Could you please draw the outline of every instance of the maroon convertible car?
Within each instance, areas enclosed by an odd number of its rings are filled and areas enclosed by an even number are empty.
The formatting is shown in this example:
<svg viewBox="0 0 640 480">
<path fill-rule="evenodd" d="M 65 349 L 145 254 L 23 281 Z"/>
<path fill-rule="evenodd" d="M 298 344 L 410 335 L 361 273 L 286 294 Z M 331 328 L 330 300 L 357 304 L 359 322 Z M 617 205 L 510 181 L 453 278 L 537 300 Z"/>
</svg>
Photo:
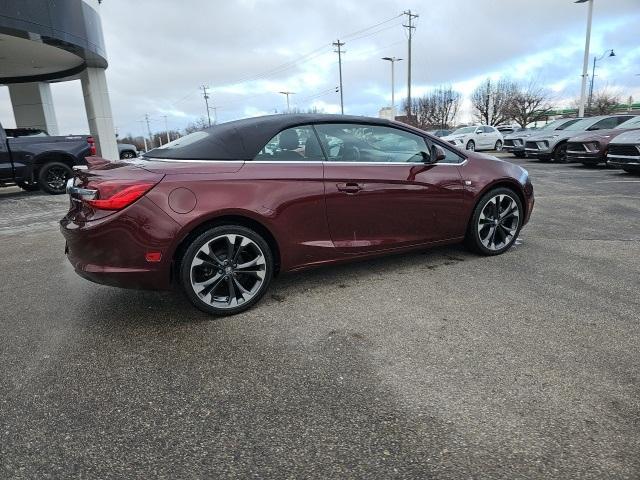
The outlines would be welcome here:
<svg viewBox="0 0 640 480">
<path fill-rule="evenodd" d="M 68 258 L 79 275 L 96 282 L 120 287 L 162 289 L 180 284 L 195 307 L 214 314 L 233 314 L 249 308 L 261 298 L 276 273 L 412 249 L 464 241 L 474 250 L 485 255 L 497 255 L 509 249 L 528 220 L 534 204 L 533 189 L 525 169 L 486 155 L 460 151 L 420 130 L 396 122 L 364 117 L 321 115 L 274 115 L 225 123 L 189 135 L 149 152 L 142 160 L 110 162 L 96 157 L 88 158 L 89 169 L 78 170 L 67 186 L 71 208 L 61 222 Z"/>
</svg>

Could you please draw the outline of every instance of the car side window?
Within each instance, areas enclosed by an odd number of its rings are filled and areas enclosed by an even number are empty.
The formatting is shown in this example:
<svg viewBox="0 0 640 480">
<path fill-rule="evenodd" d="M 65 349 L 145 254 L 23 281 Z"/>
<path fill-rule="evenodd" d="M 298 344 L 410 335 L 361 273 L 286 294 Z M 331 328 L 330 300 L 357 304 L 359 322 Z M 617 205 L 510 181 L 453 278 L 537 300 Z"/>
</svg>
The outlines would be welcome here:
<svg viewBox="0 0 640 480">
<path fill-rule="evenodd" d="M 494 132 L 494 128 L 489 126 L 485 126 L 483 127 L 484 133 L 492 133 Z"/>
<path fill-rule="evenodd" d="M 400 163 L 413 162 L 418 163 L 424 161 L 424 154 L 429 155 L 429 149 L 423 137 L 406 131 L 391 127 L 361 124 L 317 124 L 315 128 L 325 149 L 329 161 L 350 162 Z"/>
<path fill-rule="evenodd" d="M 618 117 L 610 117 L 599 121 L 591 127 L 588 129 L 591 130 L 611 129 L 614 128 L 619 124 Z"/>
<path fill-rule="evenodd" d="M 259 161 L 324 161 L 325 158 L 316 134 L 310 125 L 294 127 L 282 131 L 273 137 L 260 151 L 254 160 Z"/>
<path fill-rule="evenodd" d="M 431 156 L 436 154 L 434 150 L 436 145 L 440 147 L 445 154 L 445 159 L 438 161 L 437 164 L 459 164 L 465 161 L 465 157 L 451 150 L 447 147 L 440 144 L 432 143 L 430 146 Z"/>
</svg>

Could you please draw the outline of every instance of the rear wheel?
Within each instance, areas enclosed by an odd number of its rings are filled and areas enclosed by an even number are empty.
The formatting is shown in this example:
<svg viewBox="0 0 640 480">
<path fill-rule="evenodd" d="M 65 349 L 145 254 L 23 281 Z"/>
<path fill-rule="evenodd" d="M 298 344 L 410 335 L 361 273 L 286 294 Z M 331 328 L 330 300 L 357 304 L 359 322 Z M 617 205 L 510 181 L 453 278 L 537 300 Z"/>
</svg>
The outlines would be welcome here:
<svg viewBox="0 0 640 480">
<path fill-rule="evenodd" d="M 498 255 L 509 249 L 515 241 L 519 233 L 524 215 L 522 204 L 519 197 L 513 190 L 506 188 L 498 188 L 490 191 L 481 198 L 475 208 L 468 228 L 466 240 L 467 245 L 473 250 L 484 255 Z"/>
<path fill-rule="evenodd" d="M 183 257 L 180 268 L 180 277 L 183 289 L 191 302 L 202 311 L 216 315 L 231 315 L 244 311 L 257 303 L 267 290 L 274 272 L 274 262 L 272 252 L 264 239 L 251 229 L 237 225 L 225 225 L 212 228 L 195 238 L 188 247 Z"/>
<path fill-rule="evenodd" d="M 135 155 L 133 151 L 127 150 L 128 151 L 124 151 L 120 154 L 120 158 L 123 159 L 128 159 L 135 158 Z"/>
<path fill-rule="evenodd" d="M 60 194 L 65 193 L 67 180 L 73 176 L 72 169 L 65 163 L 52 161 L 45 164 L 41 167 L 38 173 L 38 183 L 41 189 L 51 194 Z"/>
<path fill-rule="evenodd" d="M 472 140 L 470 140 L 466 145 L 466 150 L 473 151 L 475 151 L 475 142 Z"/>
</svg>

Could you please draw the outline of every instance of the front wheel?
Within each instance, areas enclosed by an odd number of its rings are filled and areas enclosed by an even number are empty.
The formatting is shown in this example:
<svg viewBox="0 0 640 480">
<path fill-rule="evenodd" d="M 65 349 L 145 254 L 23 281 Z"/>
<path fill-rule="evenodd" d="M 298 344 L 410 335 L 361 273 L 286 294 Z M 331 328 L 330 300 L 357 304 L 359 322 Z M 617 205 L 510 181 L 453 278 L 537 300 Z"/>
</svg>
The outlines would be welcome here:
<svg viewBox="0 0 640 480">
<path fill-rule="evenodd" d="M 514 152 L 513 155 L 517 158 L 525 158 L 526 156 L 527 155 L 523 152 Z"/>
<path fill-rule="evenodd" d="M 181 262 L 180 275 L 182 286 L 188 298 L 196 307 L 205 312 L 216 315 L 231 315 L 244 311 L 257 303 L 267 290 L 274 272 L 274 262 L 272 253 L 266 241 L 253 230 L 239 225 L 225 225 L 212 228 L 198 236 L 188 247 Z"/>
<path fill-rule="evenodd" d="M 498 140 L 495 145 L 495 150 L 499 152 L 500 151 L 502 150 L 503 145 L 502 141 Z"/>
<path fill-rule="evenodd" d="M 46 192 L 52 194 L 61 194 L 65 193 L 67 180 L 73 176 L 73 171 L 67 164 L 60 162 L 53 161 L 45 164 L 41 167 L 38 173 L 38 183 L 41 189 Z"/>
<path fill-rule="evenodd" d="M 509 249 L 515 241 L 520 230 L 523 217 L 523 208 L 519 196 L 509 188 L 498 188 L 490 191 L 481 198 L 474 210 L 467 232 L 466 243 L 473 250 L 484 255 L 498 255 Z"/>
<path fill-rule="evenodd" d="M 16 182 L 19 187 L 23 190 L 29 192 L 37 191 L 41 188 L 40 187 L 37 182 L 35 182 L 28 180 L 24 180 L 22 181 L 18 181 Z"/>
<path fill-rule="evenodd" d="M 123 159 L 130 159 L 135 158 L 135 155 L 133 151 L 127 150 L 128 151 L 124 151 L 120 154 L 120 158 Z"/>
<path fill-rule="evenodd" d="M 553 158 L 555 162 L 560 163 L 567 163 L 568 159 L 567 158 L 567 145 L 568 144 L 564 143 L 556 147 L 553 154 Z"/>
<path fill-rule="evenodd" d="M 466 145 L 466 150 L 473 151 L 475 151 L 475 142 L 472 140 L 470 140 Z"/>
<path fill-rule="evenodd" d="M 640 174 L 640 169 L 632 168 L 623 168 L 624 171 L 631 174 Z"/>
</svg>

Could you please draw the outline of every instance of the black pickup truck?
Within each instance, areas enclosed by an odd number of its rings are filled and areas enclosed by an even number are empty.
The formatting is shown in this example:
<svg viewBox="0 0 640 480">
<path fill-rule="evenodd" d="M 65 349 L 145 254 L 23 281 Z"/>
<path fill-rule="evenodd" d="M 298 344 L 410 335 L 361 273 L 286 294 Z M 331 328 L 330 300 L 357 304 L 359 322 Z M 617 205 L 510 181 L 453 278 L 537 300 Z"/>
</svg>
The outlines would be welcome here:
<svg viewBox="0 0 640 480">
<path fill-rule="evenodd" d="M 97 151 L 93 137 L 81 135 L 61 136 L 31 135 L 15 137 L 8 136 L 4 128 L 0 124 L 0 186 L 11 184 L 15 184 L 28 191 L 40 189 L 52 194 L 58 194 L 65 193 L 66 182 L 72 175 L 72 166 L 77 165 L 86 165 L 85 157 L 95 155 Z"/>
</svg>

